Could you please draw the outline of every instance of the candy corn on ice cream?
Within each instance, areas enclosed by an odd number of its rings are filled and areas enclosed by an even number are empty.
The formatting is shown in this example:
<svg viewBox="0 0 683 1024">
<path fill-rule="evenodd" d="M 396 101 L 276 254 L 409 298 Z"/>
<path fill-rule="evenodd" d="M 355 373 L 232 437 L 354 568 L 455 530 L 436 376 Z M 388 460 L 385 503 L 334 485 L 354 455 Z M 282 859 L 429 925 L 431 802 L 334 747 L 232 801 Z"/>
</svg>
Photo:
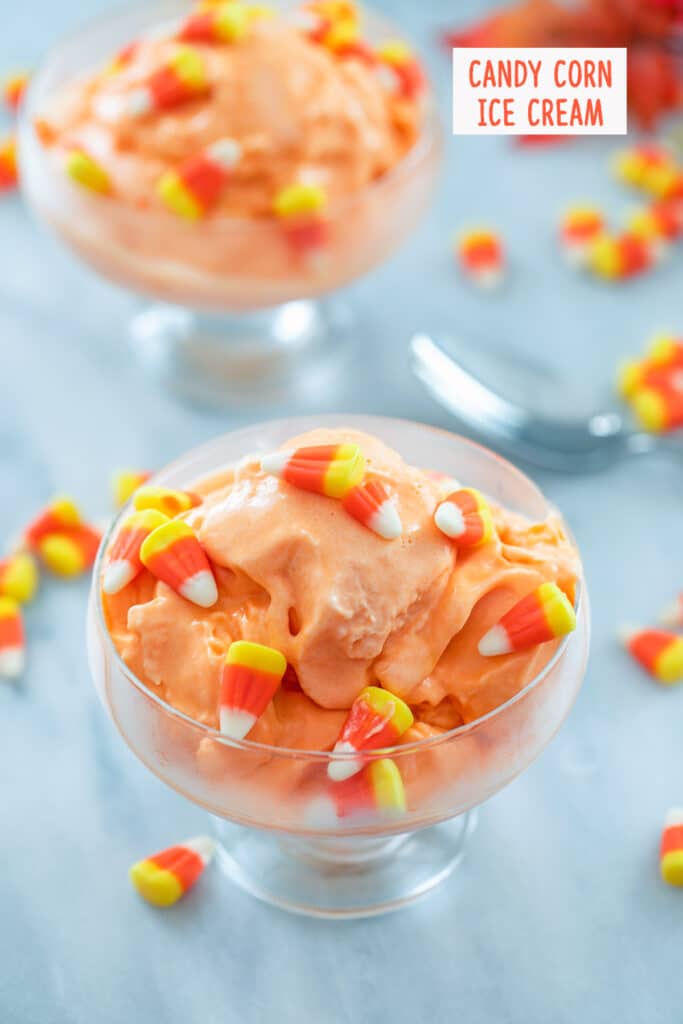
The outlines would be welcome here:
<svg viewBox="0 0 683 1024">
<path fill-rule="evenodd" d="M 435 736 L 484 716 L 526 687 L 554 655 L 562 638 L 573 630 L 579 558 L 556 515 L 535 524 L 498 505 L 479 492 L 404 463 L 401 456 L 371 436 L 342 428 L 320 429 L 293 439 L 279 451 L 246 457 L 209 478 L 192 482 L 185 510 L 170 519 L 158 511 L 141 525 L 140 511 L 123 517 L 103 559 L 102 594 L 106 626 L 124 662 L 153 693 L 197 722 L 223 732 L 226 737 L 292 749 L 328 751 L 349 755 L 344 764 L 330 764 L 329 779 L 366 799 L 371 779 L 350 781 L 368 768 L 362 755 Z M 397 795 L 395 769 L 370 758 L 380 792 Z M 143 488 L 133 497 L 137 507 L 169 507 L 162 488 Z M 182 524 L 183 550 L 169 534 L 171 524 Z M 210 760 L 212 740 L 208 738 L 195 756 Z M 347 807 L 343 792 L 335 789 L 336 807 Z M 121 572 L 122 550 L 129 561 Z"/>
<path fill-rule="evenodd" d="M 142 33 L 93 72 L 75 75 L 44 100 L 34 121 L 46 180 L 39 181 L 28 158 L 26 189 L 33 200 L 72 243 L 105 272 L 142 289 L 199 302 L 245 307 L 271 304 L 290 295 L 324 291 L 361 272 L 389 252 L 413 222 L 429 189 L 437 154 L 421 152 L 429 98 L 419 61 L 407 44 L 392 38 L 370 38 L 360 12 L 348 0 L 316 0 L 302 7 L 282 9 L 232 0 L 186 8 L 179 18 Z M 73 220 L 76 207 L 89 211 L 87 221 Z"/>
</svg>

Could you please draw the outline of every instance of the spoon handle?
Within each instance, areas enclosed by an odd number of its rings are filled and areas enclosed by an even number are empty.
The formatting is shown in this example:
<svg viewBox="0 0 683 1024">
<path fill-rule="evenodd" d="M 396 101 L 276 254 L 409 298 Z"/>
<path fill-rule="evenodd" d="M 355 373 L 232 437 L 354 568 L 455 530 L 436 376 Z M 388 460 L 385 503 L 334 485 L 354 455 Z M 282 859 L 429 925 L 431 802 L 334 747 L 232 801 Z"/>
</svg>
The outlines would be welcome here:
<svg viewBox="0 0 683 1024">
<path fill-rule="evenodd" d="M 683 459 L 683 432 L 678 432 L 674 434 L 653 434 L 642 431 L 629 434 L 625 439 L 624 454 L 631 456 L 648 455 L 652 453 L 662 453 Z"/>
</svg>

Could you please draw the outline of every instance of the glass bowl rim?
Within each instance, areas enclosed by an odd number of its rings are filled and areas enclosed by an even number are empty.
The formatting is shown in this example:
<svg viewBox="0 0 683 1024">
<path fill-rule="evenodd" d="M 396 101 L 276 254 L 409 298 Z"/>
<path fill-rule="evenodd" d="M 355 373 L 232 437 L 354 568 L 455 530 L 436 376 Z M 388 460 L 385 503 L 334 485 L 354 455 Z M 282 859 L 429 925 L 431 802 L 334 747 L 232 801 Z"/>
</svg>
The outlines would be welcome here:
<svg viewBox="0 0 683 1024">
<path fill-rule="evenodd" d="M 112 519 L 102 539 L 94 566 L 91 584 L 96 593 L 96 616 L 98 629 L 104 635 L 107 654 L 113 657 L 119 669 L 144 697 L 151 699 L 160 709 L 188 726 L 200 731 L 203 736 L 226 747 L 279 757 L 328 762 L 343 762 L 356 759 L 356 754 L 282 747 L 246 740 L 232 740 L 215 728 L 199 722 L 167 702 L 146 685 L 125 663 L 114 643 L 106 623 L 100 582 L 104 555 L 121 521 L 130 510 L 128 501 Z M 510 698 L 484 715 L 438 735 L 369 752 L 368 760 L 416 753 L 433 748 L 479 728 L 508 710 L 539 685 L 563 658 L 571 642 L 578 640 L 579 629 L 563 637 L 554 654 L 534 678 Z M 537 493 L 549 510 L 553 507 L 538 486 L 511 462 L 479 443 L 448 430 L 403 418 L 360 414 L 326 413 L 324 418 L 339 418 L 353 426 L 355 421 L 376 421 L 380 423 L 415 427 L 442 435 L 479 451 L 487 458 L 499 462 L 503 468 Z M 150 484 L 154 484 L 158 477 L 180 467 L 190 457 L 209 452 L 212 448 L 220 446 L 228 436 L 233 437 L 249 433 L 259 426 L 277 428 L 295 419 L 300 423 L 310 422 L 312 428 L 320 425 L 321 416 L 302 415 L 255 422 L 218 436 L 186 451 L 168 463 L 150 478 Z M 577 580 L 574 607 L 578 623 L 585 606 L 582 562 L 574 537 L 562 519 L 568 537 L 579 557 L 580 570 Z"/>
<path fill-rule="evenodd" d="M 60 38 L 50 47 L 30 81 L 19 114 L 18 133 L 25 143 L 19 147 L 19 161 L 27 149 L 45 164 L 49 161 L 35 129 L 34 118 L 41 116 L 41 111 L 33 108 L 41 99 L 40 94 L 53 63 L 64 49 L 75 45 L 89 32 L 141 12 L 140 4 L 130 0 L 109 11 L 86 19 L 77 27 Z M 367 197 L 376 195 L 409 177 L 422 163 L 439 150 L 442 137 L 442 127 L 433 89 L 430 82 L 423 101 L 421 131 L 412 147 L 386 173 L 331 203 L 325 208 L 326 219 L 333 221 Z M 104 197 L 109 208 L 124 212 L 129 219 L 143 218 L 147 224 L 152 217 L 157 223 L 172 225 L 173 229 L 191 230 L 198 226 L 160 208 L 152 207 L 142 209 L 114 196 L 103 197 L 79 188 L 65 177 L 63 182 L 70 186 L 72 193 L 88 204 L 99 207 Z M 275 217 L 249 218 L 218 216 L 198 223 L 211 226 L 212 231 L 224 233 L 270 232 L 278 222 Z M 371 20 L 391 30 L 397 28 L 392 21 L 363 4 L 362 10 Z M 180 0 L 155 0 L 144 7 L 147 14 L 176 3 Z M 284 6 L 299 6 L 285 0 L 278 0 Z"/>
</svg>

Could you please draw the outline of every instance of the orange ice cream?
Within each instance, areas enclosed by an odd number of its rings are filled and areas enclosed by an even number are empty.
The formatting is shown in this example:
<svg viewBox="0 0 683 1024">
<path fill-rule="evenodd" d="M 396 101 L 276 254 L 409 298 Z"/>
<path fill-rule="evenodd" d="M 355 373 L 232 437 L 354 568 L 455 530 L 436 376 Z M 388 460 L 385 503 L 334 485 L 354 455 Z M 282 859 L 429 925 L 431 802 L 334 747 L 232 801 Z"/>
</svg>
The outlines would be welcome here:
<svg viewBox="0 0 683 1024">
<path fill-rule="evenodd" d="M 214 569 L 220 597 L 214 607 L 205 610 L 189 603 L 146 571 L 114 597 L 103 595 L 106 622 L 123 660 L 152 691 L 196 721 L 218 728 L 219 679 L 226 651 L 233 640 L 246 639 L 276 648 L 286 657 L 289 669 L 275 698 L 247 738 L 272 745 L 311 750 L 331 750 L 353 699 L 368 684 L 384 687 L 410 704 L 416 723 L 402 738 L 406 743 L 474 720 L 508 700 L 534 678 L 556 651 L 559 640 L 501 657 L 485 658 L 477 652 L 478 640 L 522 597 L 551 580 L 573 599 L 580 562 L 557 516 L 536 524 L 493 504 L 494 538 L 480 547 L 461 552 L 434 524 L 434 510 L 444 496 L 443 485 L 425 471 L 405 465 L 399 455 L 368 435 L 342 429 L 315 431 L 291 440 L 285 448 L 349 442 L 359 445 L 366 458 L 366 474 L 382 482 L 397 504 L 404 531 L 399 539 L 386 541 L 348 515 L 338 500 L 297 488 L 262 471 L 258 457 L 246 457 L 239 465 L 191 486 L 203 502 L 181 517 L 193 527 Z"/>
<path fill-rule="evenodd" d="M 239 38 L 222 42 L 183 37 L 181 23 L 165 25 L 138 40 L 100 72 L 64 85 L 40 111 L 39 133 L 51 171 L 60 180 L 52 197 L 34 195 L 36 201 L 102 271 L 139 287 L 209 304 L 264 305 L 286 298 L 285 287 L 303 293 L 327 290 L 376 262 L 414 220 L 431 180 L 436 155 L 425 156 L 423 174 L 395 182 L 390 174 L 418 144 L 424 121 L 424 93 L 417 62 L 410 56 L 418 77 L 406 80 L 392 61 L 408 61 L 401 49 L 373 47 L 359 33 L 347 47 L 333 47 L 288 16 L 260 16 L 258 7 L 233 1 L 229 7 L 246 11 Z M 179 61 L 189 69 L 193 92 L 183 99 L 157 109 L 148 85 Z M 73 224 L 59 209 L 69 200 L 88 207 L 89 224 Z M 245 284 L 260 285 L 258 294 L 245 293 Z M 229 288 L 232 276 L 242 278 L 241 287 Z M 367 192 L 386 180 L 386 191 Z M 228 163 L 216 167 L 215 154 Z"/>
</svg>

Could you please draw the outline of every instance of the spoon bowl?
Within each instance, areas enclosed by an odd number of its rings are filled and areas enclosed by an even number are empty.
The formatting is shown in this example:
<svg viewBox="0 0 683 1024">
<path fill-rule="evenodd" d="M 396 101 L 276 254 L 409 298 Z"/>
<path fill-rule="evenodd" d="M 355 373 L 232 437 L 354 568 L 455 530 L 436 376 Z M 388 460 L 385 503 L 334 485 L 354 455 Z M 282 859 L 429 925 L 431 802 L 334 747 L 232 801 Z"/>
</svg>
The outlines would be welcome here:
<svg viewBox="0 0 683 1024">
<path fill-rule="evenodd" d="M 411 338 L 412 370 L 431 395 L 469 431 L 500 451 L 538 467 L 568 473 L 581 473 L 605 468 L 623 457 L 644 454 L 661 450 L 683 456 L 683 445 L 676 439 L 632 429 L 622 414 L 616 409 L 590 412 L 582 416 L 555 416 L 548 409 L 543 397 L 548 388 L 563 386 L 548 368 L 519 354 L 496 354 L 497 371 L 503 383 L 500 389 L 485 379 L 481 372 L 466 365 L 460 353 L 455 357 L 453 342 L 421 332 Z M 523 397 L 510 397 L 511 388 Z"/>
</svg>

